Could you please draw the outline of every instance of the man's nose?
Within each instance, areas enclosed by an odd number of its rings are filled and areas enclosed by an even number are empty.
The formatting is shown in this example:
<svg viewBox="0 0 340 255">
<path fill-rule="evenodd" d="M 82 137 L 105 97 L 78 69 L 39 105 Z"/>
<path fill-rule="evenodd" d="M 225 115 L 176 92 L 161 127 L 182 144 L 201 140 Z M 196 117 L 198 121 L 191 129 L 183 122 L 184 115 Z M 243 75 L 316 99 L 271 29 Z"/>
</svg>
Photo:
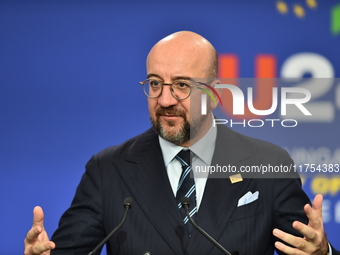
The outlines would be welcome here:
<svg viewBox="0 0 340 255">
<path fill-rule="evenodd" d="M 158 103 L 163 107 L 169 107 L 177 104 L 178 103 L 178 99 L 174 98 L 174 97 L 171 92 L 171 87 L 166 85 L 166 86 L 163 87 L 162 93 L 158 99 Z"/>
</svg>

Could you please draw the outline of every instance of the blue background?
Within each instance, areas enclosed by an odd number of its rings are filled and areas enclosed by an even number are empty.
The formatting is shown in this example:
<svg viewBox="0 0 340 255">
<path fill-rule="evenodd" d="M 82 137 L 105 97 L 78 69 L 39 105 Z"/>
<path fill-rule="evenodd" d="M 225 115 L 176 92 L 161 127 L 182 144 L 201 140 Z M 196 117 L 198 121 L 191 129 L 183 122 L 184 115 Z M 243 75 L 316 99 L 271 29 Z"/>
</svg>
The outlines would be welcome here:
<svg viewBox="0 0 340 255">
<path fill-rule="evenodd" d="M 210 40 L 219 53 L 235 53 L 240 61 L 240 77 L 254 77 L 254 59 L 259 54 L 274 54 L 277 60 L 277 74 L 288 57 L 301 52 L 311 52 L 321 54 L 332 64 L 337 78 L 340 74 L 340 35 L 331 32 L 331 9 L 340 4 L 340 1 L 319 1 L 316 9 L 309 8 L 305 1 L 283 1 L 289 9 L 288 14 L 281 14 L 276 7 L 276 1 L 228 1 L 224 0 L 200 1 L 61 1 L 0 1 L 0 142 L 1 176 L 0 181 L 1 223 L 0 234 L 1 254 L 11 255 L 22 254 L 24 237 L 31 226 L 33 206 L 38 205 L 43 206 L 46 217 L 46 229 L 51 235 L 56 228 L 60 216 L 69 205 L 88 159 L 103 148 L 120 143 L 150 127 L 146 100 L 138 82 L 145 79 L 145 58 L 153 44 L 168 34 L 182 30 L 189 30 L 197 32 Z M 332 103 L 335 110 L 335 118 L 329 122 L 302 123 L 295 129 L 274 128 L 269 131 L 265 128 L 253 129 L 235 128 L 240 132 L 276 143 L 291 151 L 295 149 L 310 151 L 325 147 L 332 153 L 334 163 L 340 163 L 339 128 L 340 95 L 336 93 L 340 83 L 334 83 L 323 99 Z M 304 188 L 311 198 L 321 190 L 326 199 L 325 226 L 329 239 L 336 248 L 340 249 L 339 231 L 340 227 L 340 192 L 339 175 L 321 179 L 320 185 L 314 185 L 320 176 L 305 181 Z M 305 9 L 305 16 L 299 19 L 292 10 L 294 4 L 299 4 Z"/>
</svg>

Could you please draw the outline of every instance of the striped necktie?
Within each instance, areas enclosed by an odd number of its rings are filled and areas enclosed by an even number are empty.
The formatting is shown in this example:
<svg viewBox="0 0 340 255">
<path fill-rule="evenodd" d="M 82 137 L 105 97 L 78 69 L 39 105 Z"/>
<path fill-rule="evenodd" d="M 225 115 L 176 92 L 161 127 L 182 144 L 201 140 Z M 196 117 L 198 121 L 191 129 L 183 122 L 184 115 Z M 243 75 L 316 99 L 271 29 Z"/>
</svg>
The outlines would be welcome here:
<svg viewBox="0 0 340 255">
<path fill-rule="evenodd" d="M 180 199 L 185 196 L 185 197 L 189 198 L 190 202 L 190 206 L 189 208 L 191 217 L 194 217 L 195 213 L 197 213 L 196 200 L 196 188 L 194 178 L 190 178 L 190 172 L 192 172 L 190 161 L 190 150 L 182 150 L 176 155 L 176 159 L 181 163 L 182 167 L 182 173 L 178 185 L 177 189 L 176 200 L 178 203 L 178 207 L 183 217 L 183 221 L 186 226 L 189 234 L 191 232 L 192 226 L 190 222 L 188 223 L 189 219 L 186 215 L 185 211 L 180 202 Z"/>
</svg>

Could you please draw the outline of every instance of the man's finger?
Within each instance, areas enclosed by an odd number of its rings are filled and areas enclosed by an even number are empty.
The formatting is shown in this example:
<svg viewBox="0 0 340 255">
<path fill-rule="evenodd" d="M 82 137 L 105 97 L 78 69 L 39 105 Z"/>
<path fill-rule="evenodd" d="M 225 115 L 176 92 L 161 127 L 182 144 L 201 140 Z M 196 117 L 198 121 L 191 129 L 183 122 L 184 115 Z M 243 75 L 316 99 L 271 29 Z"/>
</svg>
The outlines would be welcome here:
<svg viewBox="0 0 340 255">
<path fill-rule="evenodd" d="M 24 239 L 28 242 L 27 243 L 31 244 L 37 241 L 39 235 L 42 231 L 42 228 L 39 226 L 36 227 L 32 227 L 28 232 L 26 236 L 26 239 Z"/>
<path fill-rule="evenodd" d="M 317 194 L 314 199 L 313 202 L 313 208 L 318 211 L 320 211 L 321 214 L 322 212 L 322 208 L 323 196 L 321 194 Z"/>
<path fill-rule="evenodd" d="M 44 225 L 44 214 L 42 208 L 40 206 L 36 206 L 33 211 L 33 227 L 38 226 L 42 227 L 43 228 L 44 228 L 43 223 Z"/>
<path fill-rule="evenodd" d="M 303 236 L 309 240 L 313 240 L 318 236 L 313 228 L 302 223 L 297 221 L 296 221 L 294 222 L 293 223 L 293 227 L 300 232 Z"/>
<path fill-rule="evenodd" d="M 274 229 L 273 232 L 274 236 L 275 236 L 287 243 L 295 247 L 303 250 L 304 249 L 306 244 L 305 245 L 305 240 L 299 237 L 297 237 L 291 234 L 289 234 L 285 232 L 278 229 Z"/>
<path fill-rule="evenodd" d="M 312 246 L 304 239 L 303 238 L 292 235 L 278 229 L 274 229 L 273 231 L 273 235 L 277 237 L 287 243 L 298 249 L 295 249 L 291 250 L 291 247 L 287 246 L 283 244 L 277 244 L 280 245 L 282 249 L 279 249 L 286 253 L 289 254 L 301 254 L 299 253 L 295 253 L 298 250 L 300 250 L 307 253 L 312 253 L 313 251 Z M 289 250 L 290 252 L 288 253 L 287 251 Z M 295 252 L 291 252 L 294 251 L 296 251 Z"/>
<path fill-rule="evenodd" d="M 53 242 L 49 241 L 47 242 L 39 243 L 35 245 L 32 245 L 30 249 L 31 249 L 31 253 L 29 254 L 40 254 L 46 251 L 47 251 L 51 250 L 55 248 L 55 244 Z"/>
<path fill-rule="evenodd" d="M 309 204 L 305 205 L 304 210 L 309 220 L 309 226 L 310 226 L 315 229 L 319 229 L 323 227 L 322 216 L 322 206 L 323 196 L 319 194 L 315 196 L 315 197 L 312 204 L 313 204 L 313 208 L 311 208 L 311 206 Z"/>
<path fill-rule="evenodd" d="M 277 241 L 276 243 L 275 241 L 275 247 L 279 250 L 286 254 L 290 254 L 299 255 L 299 254 L 304 255 L 305 253 L 299 250 L 298 250 L 295 248 L 290 247 L 282 243 Z"/>
</svg>

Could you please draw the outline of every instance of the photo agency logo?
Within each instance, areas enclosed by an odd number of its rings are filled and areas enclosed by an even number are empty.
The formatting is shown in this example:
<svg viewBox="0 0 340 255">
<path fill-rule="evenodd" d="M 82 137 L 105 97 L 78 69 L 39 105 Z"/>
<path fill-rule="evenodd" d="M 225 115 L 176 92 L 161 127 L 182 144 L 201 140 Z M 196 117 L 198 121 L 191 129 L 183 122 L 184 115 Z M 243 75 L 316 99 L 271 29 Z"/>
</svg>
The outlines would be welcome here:
<svg viewBox="0 0 340 255">
<path fill-rule="evenodd" d="M 198 83 L 205 86 L 205 88 L 197 87 L 205 92 L 205 93 L 201 95 L 201 115 L 207 115 L 207 103 L 208 105 L 207 94 L 216 105 L 217 103 L 217 98 L 221 106 L 223 103 L 220 94 L 224 94 L 226 89 L 232 95 L 232 115 L 237 118 L 237 120 L 231 119 L 214 119 L 214 127 L 218 124 L 228 124 L 231 126 L 239 125 L 253 127 L 261 127 L 267 124 L 271 125 L 273 127 L 278 124 L 284 127 L 296 127 L 298 124 L 298 120 L 291 118 L 284 118 L 287 114 L 288 109 L 295 112 L 299 111 L 298 115 L 310 116 L 312 115 L 308 109 L 304 106 L 311 100 L 311 94 L 309 90 L 305 88 L 295 87 L 275 87 L 271 88 L 271 100 L 272 102 L 270 108 L 266 109 L 257 109 L 254 105 L 254 94 L 253 87 L 247 87 L 247 96 L 245 97 L 244 93 L 238 86 L 230 84 L 217 84 L 213 87 L 199 81 Z M 246 105 L 253 116 L 257 116 L 259 117 L 250 119 L 246 118 L 242 119 L 245 114 L 245 109 Z M 274 114 L 276 111 L 280 118 L 264 118 L 267 116 Z"/>
</svg>

